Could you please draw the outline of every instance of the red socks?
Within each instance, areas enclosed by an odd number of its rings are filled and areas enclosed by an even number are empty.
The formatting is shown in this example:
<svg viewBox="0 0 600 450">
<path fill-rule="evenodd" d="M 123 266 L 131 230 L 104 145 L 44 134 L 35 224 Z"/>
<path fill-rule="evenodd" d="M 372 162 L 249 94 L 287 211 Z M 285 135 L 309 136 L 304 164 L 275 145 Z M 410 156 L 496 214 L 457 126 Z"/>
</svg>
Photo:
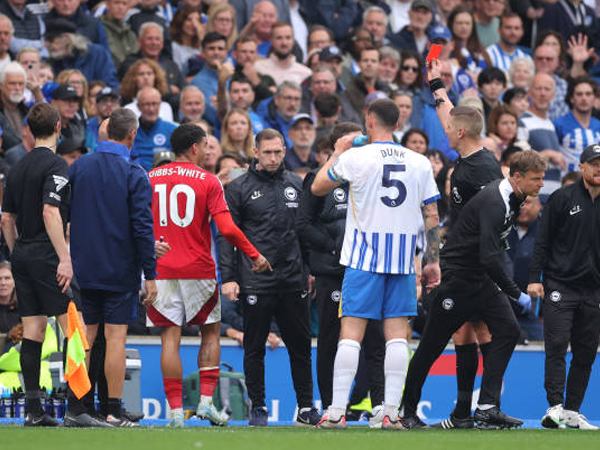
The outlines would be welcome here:
<svg viewBox="0 0 600 450">
<path fill-rule="evenodd" d="M 203 396 L 212 397 L 215 391 L 219 376 L 220 369 L 217 367 L 207 367 L 199 369 L 200 385 L 201 395 Z"/>
<path fill-rule="evenodd" d="M 165 393 L 170 407 L 171 409 L 182 408 L 182 380 L 178 378 L 164 378 L 163 380 Z"/>
</svg>

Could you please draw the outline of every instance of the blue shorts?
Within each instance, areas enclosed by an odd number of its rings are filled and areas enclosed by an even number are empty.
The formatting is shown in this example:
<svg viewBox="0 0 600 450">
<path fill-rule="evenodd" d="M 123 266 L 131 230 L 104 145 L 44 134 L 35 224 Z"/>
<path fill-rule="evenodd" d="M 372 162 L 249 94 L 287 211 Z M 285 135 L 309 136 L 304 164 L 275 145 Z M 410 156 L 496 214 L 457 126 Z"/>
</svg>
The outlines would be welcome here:
<svg viewBox="0 0 600 450">
<path fill-rule="evenodd" d="M 387 318 L 417 316 L 416 286 L 416 279 L 414 274 L 407 275 L 403 274 L 383 274 L 346 268 L 342 285 L 341 308 L 341 317 L 345 316 L 379 320 Z"/>
<path fill-rule="evenodd" d="M 83 318 L 86 324 L 95 325 L 101 323 L 120 325 L 130 324 L 134 323 L 138 315 L 138 310 L 139 292 L 120 292 L 92 289 L 81 289 Z"/>
</svg>

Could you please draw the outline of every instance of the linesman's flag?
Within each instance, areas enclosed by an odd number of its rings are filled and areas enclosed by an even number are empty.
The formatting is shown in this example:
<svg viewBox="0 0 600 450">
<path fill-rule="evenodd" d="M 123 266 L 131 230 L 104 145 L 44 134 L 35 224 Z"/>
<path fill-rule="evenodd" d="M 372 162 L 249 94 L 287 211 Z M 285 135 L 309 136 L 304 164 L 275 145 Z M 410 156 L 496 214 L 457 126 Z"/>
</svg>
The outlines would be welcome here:
<svg viewBox="0 0 600 450">
<path fill-rule="evenodd" d="M 91 385 L 85 363 L 85 352 L 89 349 L 89 345 L 78 315 L 77 309 L 74 303 L 70 302 L 68 308 L 67 336 L 68 340 L 67 349 L 67 358 L 65 378 L 69 386 L 77 398 L 80 399 L 91 389 Z"/>
</svg>

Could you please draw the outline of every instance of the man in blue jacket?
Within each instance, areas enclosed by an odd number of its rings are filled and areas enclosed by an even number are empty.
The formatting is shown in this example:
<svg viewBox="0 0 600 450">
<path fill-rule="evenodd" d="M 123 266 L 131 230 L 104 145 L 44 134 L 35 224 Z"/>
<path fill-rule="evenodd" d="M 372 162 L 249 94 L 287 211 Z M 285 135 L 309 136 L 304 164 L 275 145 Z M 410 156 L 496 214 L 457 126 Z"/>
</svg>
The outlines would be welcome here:
<svg viewBox="0 0 600 450">
<path fill-rule="evenodd" d="M 138 104 L 141 114 L 139 119 L 140 125 L 134 144 L 132 152 L 132 156 L 147 172 L 152 168 L 154 155 L 162 151 L 171 151 L 170 138 L 171 134 L 177 126 L 173 123 L 164 120 L 159 117 L 159 111 L 161 99 L 159 91 L 152 87 L 147 87 L 140 90 L 137 96 Z"/>
<path fill-rule="evenodd" d="M 158 294 L 154 279 L 157 275 L 151 206 L 152 193 L 149 181 L 143 169 L 131 161 L 130 150 L 137 134 L 138 120 L 134 112 L 124 109 L 118 109 L 110 116 L 108 126 L 108 140 L 100 142 L 95 153 L 79 160 L 70 167 L 69 176 L 72 187 L 71 220 L 71 249 L 74 271 L 81 287 L 82 305 L 84 320 L 87 325 L 87 340 L 94 343 L 100 322 L 105 323 L 106 351 L 105 372 L 108 384 L 108 411 L 107 422 L 114 426 L 129 427 L 136 425 L 121 415 L 121 399 L 125 375 L 125 344 L 128 324 L 136 319 L 138 298 L 142 271 L 145 279 L 144 286 L 147 293 L 145 304 L 152 304 Z"/>
</svg>

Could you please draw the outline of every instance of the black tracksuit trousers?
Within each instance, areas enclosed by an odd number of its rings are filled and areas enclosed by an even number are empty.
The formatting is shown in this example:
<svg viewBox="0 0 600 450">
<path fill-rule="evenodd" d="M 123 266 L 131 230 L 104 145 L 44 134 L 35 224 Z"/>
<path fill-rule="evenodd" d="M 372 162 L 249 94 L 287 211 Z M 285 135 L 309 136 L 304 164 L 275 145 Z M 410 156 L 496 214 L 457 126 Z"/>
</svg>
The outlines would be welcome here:
<svg viewBox="0 0 600 450">
<path fill-rule="evenodd" d="M 480 404 L 499 404 L 503 376 L 519 336 L 520 328 L 508 299 L 488 276 L 474 275 L 465 272 L 445 271 L 442 276 L 442 284 L 432 292 L 428 318 L 419 346 L 409 365 L 403 400 L 405 417 L 415 415 L 423 386 L 430 368 L 443 351 L 453 333 L 465 322 L 476 316 L 486 323 L 493 337 L 489 347 L 489 357 L 484 359 L 484 369 L 479 400 Z"/>
<path fill-rule="evenodd" d="M 550 406 L 564 403 L 564 409 L 578 412 L 583 401 L 589 380 L 592 366 L 596 358 L 600 332 L 600 288 L 583 288 L 546 279 L 544 286 L 545 296 L 543 305 L 545 349 L 546 354 L 545 365 L 545 388 Z M 567 380 L 566 381 L 566 355 L 569 343 L 571 344 L 572 356 Z M 566 382 L 566 399 L 565 396 L 565 380 Z"/>
<path fill-rule="evenodd" d="M 311 340 L 309 322 L 309 298 L 305 290 L 304 292 L 290 292 L 279 294 L 255 294 L 241 293 L 240 299 L 243 303 L 242 309 L 244 320 L 244 369 L 248 394 L 253 407 L 265 406 L 265 393 L 264 362 L 266 341 L 270 330 L 272 317 L 275 317 L 289 356 L 293 382 L 299 408 L 313 407 L 313 390 L 311 356 Z"/>
</svg>

